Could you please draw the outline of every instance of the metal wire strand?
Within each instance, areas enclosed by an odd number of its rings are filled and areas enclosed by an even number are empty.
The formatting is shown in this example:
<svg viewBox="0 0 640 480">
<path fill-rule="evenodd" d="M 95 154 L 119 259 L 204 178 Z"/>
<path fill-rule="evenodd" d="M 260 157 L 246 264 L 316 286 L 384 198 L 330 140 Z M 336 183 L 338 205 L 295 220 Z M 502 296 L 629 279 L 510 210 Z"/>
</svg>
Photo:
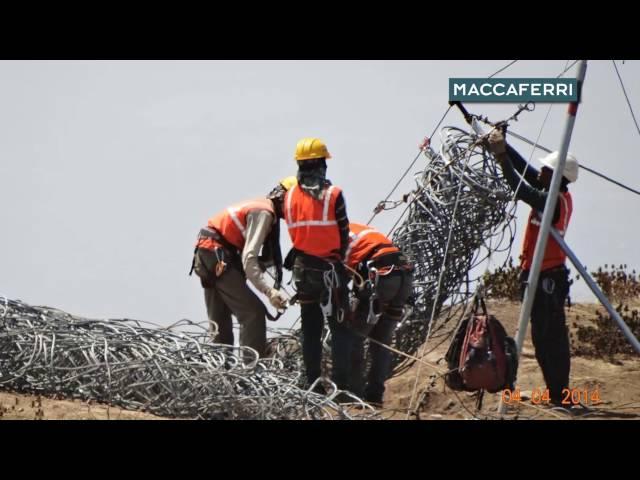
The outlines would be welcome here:
<svg viewBox="0 0 640 480">
<path fill-rule="evenodd" d="M 142 410 L 161 416 L 206 419 L 372 419 L 380 417 L 372 407 L 353 395 L 346 393 L 337 401 L 342 392 L 328 380 L 321 379 L 328 394 L 315 393 L 312 388 L 304 388 L 304 380 L 301 376 L 299 333 L 291 331 L 269 340 L 269 358 L 258 358 L 257 352 L 247 347 L 235 347 L 211 343 L 205 327 L 184 319 L 168 328 L 159 328 L 149 323 L 126 319 L 94 320 L 74 316 L 53 308 L 31 306 L 19 301 L 5 298 L 0 323 L 0 387 L 16 391 L 95 401 L 133 410 Z"/>
</svg>

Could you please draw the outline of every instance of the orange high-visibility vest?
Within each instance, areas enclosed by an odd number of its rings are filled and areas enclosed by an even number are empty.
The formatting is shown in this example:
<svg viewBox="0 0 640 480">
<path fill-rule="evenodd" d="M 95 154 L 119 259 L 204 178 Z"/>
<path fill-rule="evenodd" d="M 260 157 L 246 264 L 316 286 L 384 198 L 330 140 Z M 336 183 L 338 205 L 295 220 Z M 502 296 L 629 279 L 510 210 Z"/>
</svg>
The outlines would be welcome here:
<svg viewBox="0 0 640 480">
<path fill-rule="evenodd" d="M 252 200 L 245 201 L 229 207 L 208 220 L 208 227 L 217 230 L 225 240 L 234 246 L 240 251 L 243 250 L 245 243 L 246 218 L 248 213 L 253 210 L 264 210 L 268 211 L 275 216 L 273 205 L 271 201 L 265 198 L 260 198 Z M 212 250 L 218 247 L 223 247 L 219 243 L 212 239 L 207 237 L 200 237 L 198 241 L 197 247 Z"/>
<path fill-rule="evenodd" d="M 355 268 L 361 261 L 374 259 L 389 253 L 399 252 L 399 249 L 393 245 L 392 241 L 380 232 L 371 226 L 355 223 L 349 223 L 350 235 L 350 242 L 345 257 L 345 264 L 351 268 Z"/>
<path fill-rule="evenodd" d="M 335 214 L 335 207 L 337 198 L 342 190 L 336 186 L 330 186 L 324 190 L 320 200 L 316 199 L 307 193 L 296 184 L 286 193 L 284 201 L 284 216 L 294 248 L 307 254 L 322 258 L 331 258 L 340 259 L 340 233 Z"/>
<path fill-rule="evenodd" d="M 528 221 L 523 243 L 522 253 L 520 257 L 521 261 L 521 268 L 524 270 L 530 270 L 532 264 L 535 246 L 537 240 L 541 219 L 541 217 L 538 212 L 532 209 Z M 566 254 L 552 236 L 549 235 L 541 268 L 541 271 L 559 266 L 564 265 L 566 258 Z M 553 225 L 558 231 L 563 239 L 573 210 L 572 201 L 572 197 L 568 191 L 559 193 L 558 202 L 560 206 L 560 213 L 558 221 Z"/>
</svg>

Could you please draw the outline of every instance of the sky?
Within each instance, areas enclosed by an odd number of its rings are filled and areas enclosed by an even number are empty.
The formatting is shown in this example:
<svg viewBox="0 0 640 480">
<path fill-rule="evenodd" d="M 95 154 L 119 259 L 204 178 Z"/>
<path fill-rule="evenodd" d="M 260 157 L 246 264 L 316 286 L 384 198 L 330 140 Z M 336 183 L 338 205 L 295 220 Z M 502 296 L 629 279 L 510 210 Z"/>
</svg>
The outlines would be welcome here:
<svg viewBox="0 0 640 480">
<path fill-rule="evenodd" d="M 132 318 L 168 325 L 180 319 L 207 320 L 203 293 L 196 276 L 188 277 L 196 234 L 211 216 L 232 203 L 267 194 L 282 177 L 295 174 L 294 149 L 300 137 L 319 137 L 325 141 L 333 157 L 328 162 L 328 178 L 343 189 L 350 221 L 366 222 L 417 154 L 419 142 L 431 133 L 448 107 L 448 78 L 491 76 L 511 60 L 353 61 L 128 61 L 0 61 L 0 294 L 36 305 L 48 305 L 89 318 Z M 611 60 L 589 61 L 580 107 L 569 147 L 581 163 L 639 190 L 640 175 L 636 157 L 640 141 Z M 565 239 L 588 269 L 611 263 L 640 268 L 638 197 L 583 170 L 571 190 L 574 200 L 574 213 Z M 556 77 L 565 67 L 567 60 L 520 60 L 497 77 Z M 566 121 L 566 105 L 554 105 L 541 133 L 541 145 L 558 150 Z M 640 114 L 640 61 L 616 62 L 634 110 Z M 537 104 L 535 112 L 523 113 L 510 129 L 533 140 L 539 134 L 550 104 Z M 512 115 L 516 104 L 468 104 L 469 111 L 497 120 Z M 371 224 L 387 233 L 402 209 L 380 213 Z M 513 254 L 519 253 L 528 206 L 521 205 Z M 573 300 L 590 301 L 594 298 L 582 281 L 572 288 Z M 452 108 L 443 124 L 467 128 L 459 112 Z M 275 326 L 287 327 L 298 317 L 299 307 L 292 307 Z M 410 174 L 390 198 L 397 199 L 414 187 Z M 532 147 L 512 138 L 510 143 L 528 159 Z M 285 227 L 280 235 L 284 254 L 291 246 Z M 545 153 L 537 150 L 533 155 L 534 161 Z M 425 164 L 419 159 L 411 173 Z M 576 65 L 566 75 L 576 76 Z"/>
</svg>

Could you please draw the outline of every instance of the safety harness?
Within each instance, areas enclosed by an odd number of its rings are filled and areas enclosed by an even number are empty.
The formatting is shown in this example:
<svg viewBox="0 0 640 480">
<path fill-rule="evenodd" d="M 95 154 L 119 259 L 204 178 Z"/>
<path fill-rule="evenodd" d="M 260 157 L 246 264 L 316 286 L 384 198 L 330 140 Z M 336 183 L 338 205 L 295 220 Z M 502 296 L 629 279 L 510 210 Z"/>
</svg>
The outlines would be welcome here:
<svg viewBox="0 0 640 480">
<path fill-rule="evenodd" d="M 215 228 L 210 227 L 206 227 L 201 229 L 198 235 L 197 241 L 193 256 L 191 268 L 188 275 L 191 276 L 195 267 L 196 256 L 199 248 L 198 245 L 201 238 L 209 238 L 222 245 L 224 254 L 229 256 L 231 262 L 237 262 L 241 266 L 239 262 L 239 255 L 236 247 L 226 240 Z M 215 272 L 216 277 L 220 277 L 224 272 L 226 270 L 227 264 L 224 260 L 224 255 L 221 259 L 220 253 L 217 247 L 214 251 L 218 261 L 216 265 Z M 263 302 L 263 305 L 266 317 L 271 321 L 277 321 L 284 313 L 284 311 L 279 311 L 275 317 L 271 314 Z"/>
<path fill-rule="evenodd" d="M 289 252 L 284 262 L 284 267 L 288 270 L 293 270 L 296 258 L 300 257 L 303 270 L 316 273 L 318 277 L 322 276 L 322 283 L 327 293 L 327 298 L 325 303 L 315 297 L 310 297 L 301 292 L 297 292 L 289 301 L 290 304 L 298 303 L 302 304 L 318 302 L 325 320 L 332 316 L 334 312 L 334 304 L 338 306 L 338 310 L 336 319 L 340 323 L 344 321 L 345 315 L 347 309 L 343 307 L 343 302 L 347 297 L 343 298 L 342 288 L 347 285 L 341 278 L 342 263 L 336 260 L 331 260 L 309 255 L 293 247 Z"/>
<path fill-rule="evenodd" d="M 366 323 L 371 325 L 375 325 L 381 317 L 382 313 L 386 313 L 392 318 L 396 318 L 400 320 L 403 316 L 404 307 L 401 311 L 389 307 L 383 310 L 382 305 L 379 305 L 378 312 L 376 313 L 377 290 L 380 277 L 384 277 L 395 272 L 411 272 L 415 269 L 411 264 L 407 262 L 406 257 L 400 252 L 396 252 L 385 255 L 375 259 L 371 259 L 379 249 L 393 245 L 382 244 L 375 249 L 359 265 L 357 271 L 362 273 L 361 277 L 366 279 L 360 286 L 356 286 L 354 281 L 354 299 L 351 303 L 351 309 L 354 313 L 360 302 L 360 298 L 368 298 L 368 311 Z M 359 291 L 355 291 L 356 287 Z"/>
<path fill-rule="evenodd" d="M 213 240 L 222 245 L 226 253 L 232 258 L 237 258 L 237 248 L 225 239 L 215 228 L 205 227 L 200 230 L 198 234 L 196 245 L 194 252 L 190 271 L 189 272 L 189 276 L 191 276 L 195 267 L 196 254 L 197 254 L 199 247 L 199 241 L 203 238 L 208 238 Z M 221 261 L 217 251 L 216 250 L 216 255 L 219 261 Z M 215 275 L 220 276 L 217 271 Z M 226 263 L 222 261 L 224 267 Z"/>
</svg>

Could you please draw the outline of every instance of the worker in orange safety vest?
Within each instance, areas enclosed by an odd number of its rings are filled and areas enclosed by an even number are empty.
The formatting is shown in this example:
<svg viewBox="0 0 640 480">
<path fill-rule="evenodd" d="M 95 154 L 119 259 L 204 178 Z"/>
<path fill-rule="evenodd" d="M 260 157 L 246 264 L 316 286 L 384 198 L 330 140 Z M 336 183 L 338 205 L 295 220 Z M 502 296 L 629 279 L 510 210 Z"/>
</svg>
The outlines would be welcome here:
<svg viewBox="0 0 640 480">
<path fill-rule="evenodd" d="M 241 202 L 227 208 L 210 218 L 207 225 L 198 235 L 192 268 L 200 278 L 214 342 L 234 345 L 232 314 L 236 317 L 240 326 L 240 345 L 253 348 L 261 356 L 265 354 L 266 340 L 266 315 L 271 317 L 262 302 L 246 283 L 247 278 L 258 291 L 267 296 L 272 306 L 282 312 L 286 307 L 287 298 L 279 289 L 282 276 L 282 262 L 279 243 L 279 219 L 283 217 L 281 208 L 283 191 L 279 197 L 261 198 Z M 267 263 L 275 265 L 278 277 L 273 287 L 267 283 L 264 277 L 264 270 Z M 259 256 L 261 249 L 269 252 L 269 258 Z"/>
<path fill-rule="evenodd" d="M 565 265 L 566 255 L 556 241 L 550 236 L 545 250 L 531 313 L 532 337 L 536 358 L 540 366 L 549 391 L 551 403 L 557 406 L 562 406 L 563 392 L 568 390 L 570 369 L 570 346 L 564 310 L 564 304 L 569 294 L 570 283 L 568 270 Z M 520 257 L 522 292 L 529 275 L 543 211 L 546 203 L 553 172 L 557 168 L 559 156 L 558 152 L 553 152 L 541 159 L 542 167 L 540 171 L 531 166 L 510 146 L 505 142 L 504 133 L 495 128 L 489 135 L 488 144 L 497 161 L 501 166 L 504 178 L 516 194 L 516 198 L 523 201 L 532 207 L 525 232 L 522 253 Z M 552 221 L 552 224 L 564 238 L 573 210 L 573 201 L 567 185 L 578 179 L 579 164 L 573 154 L 567 154 L 562 181 Z"/>
<path fill-rule="evenodd" d="M 324 320 L 328 321 L 331 337 L 332 367 L 331 378 L 338 388 L 345 389 L 348 385 L 348 371 L 349 355 L 353 335 L 345 326 L 344 317 L 347 310 L 348 295 L 347 286 L 348 280 L 342 263 L 348 244 L 348 219 L 342 190 L 326 179 L 327 159 L 332 158 L 324 142 L 317 138 L 304 138 L 296 145 L 295 158 L 298 166 L 297 183 L 287 191 L 284 201 L 284 218 L 293 246 L 284 264 L 285 268 L 291 269 L 297 293 L 295 297 L 301 306 L 301 324 L 303 340 L 303 357 L 307 382 L 309 387 L 316 382 L 316 391 L 322 391 L 323 386 L 315 380 L 321 377 L 322 343 Z"/>
<path fill-rule="evenodd" d="M 392 353 L 387 347 L 391 344 L 396 325 L 403 317 L 405 306 L 413 290 L 413 268 L 403 253 L 395 246 L 391 240 L 373 227 L 357 223 L 350 223 L 350 241 L 345 258 L 345 263 L 354 276 L 354 303 L 349 325 L 356 333 L 350 367 L 350 390 L 371 404 L 382 405 L 386 381 L 391 373 Z M 364 360 L 364 341 L 367 336 L 370 340 L 367 350 L 369 361 Z M 365 376 L 364 367 L 369 364 L 369 371 Z"/>
</svg>

